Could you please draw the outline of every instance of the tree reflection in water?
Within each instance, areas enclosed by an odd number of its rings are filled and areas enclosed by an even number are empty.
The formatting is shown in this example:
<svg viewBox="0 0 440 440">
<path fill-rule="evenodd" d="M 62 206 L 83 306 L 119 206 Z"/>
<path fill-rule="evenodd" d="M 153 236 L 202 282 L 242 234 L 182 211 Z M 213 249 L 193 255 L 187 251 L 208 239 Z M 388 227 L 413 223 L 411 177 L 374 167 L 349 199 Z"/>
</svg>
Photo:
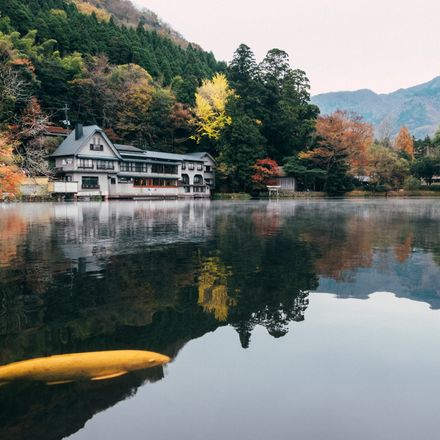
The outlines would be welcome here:
<svg viewBox="0 0 440 440">
<path fill-rule="evenodd" d="M 400 204 L 329 202 L 316 203 L 280 202 L 240 203 L 178 202 L 106 203 L 60 204 L 7 206 L 0 214 L 0 244 L 5 250 L 0 261 L 0 364 L 54 354 L 102 350 L 130 349 L 151 350 L 175 357 L 186 342 L 226 325 L 236 328 L 242 347 L 249 347 L 253 328 L 263 325 L 274 338 L 285 336 L 292 323 L 304 320 L 311 292 L 329 280 L 339 286 L 349 282 L 351 295 L 356 296 L 361 287 L 355 282 L 359 273 L 367 270 L 371 279 L 391 273 L 394 281 L 406 289 L 394 293 L 430 302 L 433 307 L 440 305 L 440 292 L 431 290 L 440 284 L 437 263 L 440 253 L 439 210 L 427 203 Z M 0 438 L 17 439 L 31 438 L 59 439 L 79 429 L 94 414 L 133 394 L 146 381 L 162 379 L 163 369 L 144 372 L 98 384 L 68 384 L 52 388 L 36 385 L 17 384 L 0 388 Z M 415 254 L 424 261 L 424 277 L 412 265 Z M 432 288 L 428 295 L 418 293 L 425 282 Z"/>
</svg>

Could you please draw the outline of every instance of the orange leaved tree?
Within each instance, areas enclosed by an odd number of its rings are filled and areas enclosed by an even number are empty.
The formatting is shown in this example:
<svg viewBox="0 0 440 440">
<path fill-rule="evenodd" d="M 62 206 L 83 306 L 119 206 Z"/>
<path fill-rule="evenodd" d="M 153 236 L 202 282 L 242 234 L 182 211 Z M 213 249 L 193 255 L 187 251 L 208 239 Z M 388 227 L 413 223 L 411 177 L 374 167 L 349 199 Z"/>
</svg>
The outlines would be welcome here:
<svg viewBox="0 0 440 440">
<path fill-rule="evenodd" d="M 326 180 L 324 186 L 324 191 L 326 191 L 332 179 L 340 180 L 345 175 L 354 176 L 363 174 L 363 170 L 367 163 L 367 150 L 373 139 L 373 130 L 370 124 L 363 121 L 361 117 L 344 111 L 337 111 L 331 115 L 319 117 L 316 123 L 316 131 L 317 137 L 316 146 L 310 150 L 300 153 L 299 158 L 309 160 L 316 166 L 326 172 Z"/>
<path fill-rule="evenodd" d="M 15 196 L 18 192 L 20 183 L 24 177 L 22 172 L 15 162 L 13 151 L 14 149 L 14 144 L 6 133 L 0 131 L 0 198 Z"/>
<path fill-rule="evenodd" d="M 414 142 L 412 137 L 408 129 L 404 125 L 400 130 L 395 140 L 394 146 L 396 150 L 401 151 L 407 154 L 410 158 L 414 158 Z"/>
</svg>

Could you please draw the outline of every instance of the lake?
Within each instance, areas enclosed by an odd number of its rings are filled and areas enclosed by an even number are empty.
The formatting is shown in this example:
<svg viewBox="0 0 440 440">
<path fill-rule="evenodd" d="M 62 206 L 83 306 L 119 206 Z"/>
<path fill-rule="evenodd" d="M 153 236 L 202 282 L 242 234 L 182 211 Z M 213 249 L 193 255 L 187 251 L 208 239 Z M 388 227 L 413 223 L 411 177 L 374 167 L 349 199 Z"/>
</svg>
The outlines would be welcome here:
<svg viewBox="0 0 440 440">
<path fill-rule="evenodd" d="M 440 352 L 436 341 L 440 331 L 440 201 L 433 199 L 361 200 L 249 201 L 240 202 L 172 201 L 51 204 L 0 204 L 0 365 L 57 354 L 113 350 L 150 350 L 169 355 L 173 361 L 165 366 L 136 371 L 113 379 L 51 385 L 23 380 L 0 385 L 0 439 L 11 440 L 112 440 L 177 439 L 181 440 L 234 439 L 247 440 L 297 438 L 303 440 L 433 440 L 439 438 L 438 411 L 440 404 Z"/>
</svg>

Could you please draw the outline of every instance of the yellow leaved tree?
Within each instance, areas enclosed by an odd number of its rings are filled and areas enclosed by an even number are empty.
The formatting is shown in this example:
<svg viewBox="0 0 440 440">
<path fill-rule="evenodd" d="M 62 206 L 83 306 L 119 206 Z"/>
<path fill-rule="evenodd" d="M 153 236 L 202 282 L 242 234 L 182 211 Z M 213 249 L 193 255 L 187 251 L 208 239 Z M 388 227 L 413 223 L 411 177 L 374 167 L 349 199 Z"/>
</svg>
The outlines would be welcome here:
<svg viewBox="0 0 440 440">
<path fill-rule="evenodd" d="M 201 266 L 201 270 L 198 281 L 198 304 L 202 306 L 205 311 L 213 314 L 218 321 L 226 321 L 229 313 L 229 308 L 236 305 L 236 300 L 228 296 L 228 280 L 232 273 L 224 266 L 219 257 L 211 257 L 203 260 Z"/>
<path fill-rule="evenodd" d="M 232 120 L 226 111 L 226 105 L 230 97 L 234 96 L 234 92 L 229 86 L 228 80 L 224 74 L 218 73 L 210 80 L 204 80 L 201 87 L 198 88 L 195 96 L 196 104 L 194 111 L 195 117 L 192 122 L 195 127 L 196 133 L 191 137 L 199 143 L 204 137 L 215 140 L 219 138 L 222 130 L 228 125 L 232 124 Z"/>
</svg>

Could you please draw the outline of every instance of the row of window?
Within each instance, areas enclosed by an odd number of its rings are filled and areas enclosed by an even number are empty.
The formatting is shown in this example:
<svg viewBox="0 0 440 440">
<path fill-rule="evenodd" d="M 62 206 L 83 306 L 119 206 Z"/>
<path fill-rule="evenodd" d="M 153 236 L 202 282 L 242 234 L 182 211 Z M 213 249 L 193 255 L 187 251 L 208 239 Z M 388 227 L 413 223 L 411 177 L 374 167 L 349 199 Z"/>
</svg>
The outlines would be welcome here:
<svg viewBox="0 0 440 440">
<path fill-rule="evenodd" d="M 188 170 L 194 170 L 195 168 L 195 164 L 190 162 L 190 163 L 183 162 L 182 165 L 182 170 L 185 170 L 188 166 Z M 197 170 L 203 170 L 203 164 L 199 163 L 197 165 Z"/>
<path fill-rule="evenodd" d="M 147 163 L 139 162 L 120 162 L 120 171 L 127 172 L 134 172 L 145 173 L 149 172 Z M 151 169 L 151 173 L 164 174 L 178 174 L 178 165 L 152 164 Z M 115 161 L 109 160 L 96 160 L 96 169 L 103 170 L 115 170 Z M 94 169 L 94 161 L 91 159 L 79 159 L 78 168 L 85 169 Z M 62 165 L 70 164 L 72 163 L 72 159 L 62 159 Z M 206 166 L 206 172 L 212 172 L 212 168 L 210 166 Z M 186 169 L 184 162 L 182 165 L 182 170 Z M 202 166 L 196 168 L 202 170 Z M 199 175 L 194 176 L 195 180 Z M 182 177 L 188 175 L 184 174 Z M 194 168 L 188 168 L 193 170 Z M 203 178 L 200 176 L 203 182 Z"/>
<path fill-rule="evenodd" d="M 133 178 L 133 184 L 136 187 L 177 187 L 177 179 L 146 178 Z M 99 181 L 98 177 L 92 176 L 82 176 L 82 189 L 100 189 Z M 205 186 L 193 186 L 193 192 L 205 192 L 206 190 Z M 118 181 L 121 183 L 128 183 L 132 181 L 130 178 L 120 177 Z M 185 192 L 191 192 L 191 186 L 185 186 Z M 112 184 L 116 183 L 114 178 L 111 182 Z"/>
<path fill-rule="evenodd" d="M 151 178 L 135 178 L 134 181 L 134 186 L 139 187 L 177 187 L 177 180 L 175 179 L 171 179 Z"/>
<path fill-rule="evenodd" d="M 202 193 L 206 192 L 206 187 L 202 186 L 200 187 L 193 187 L 193 192 L 196 193 Z M 191 192 L 191 188 L 190 186 L 186 186 L 184 189 L 185 193 L 189 193 Z"/>
<path fill-rule="evenodd" d="M 154 164 L 152 164 L 152 173 L 169 174 L 178 174 L 178 166 L 176 165 L 155 164 Z"/>
<path fill-rule="evenodd" d="M 148 172 L 147 164 L 138 162 L 122 162 L 120 165 L 120 169 L 121 171 L 130 172 L 139 172 L 144 173 Z"/>
<path fill-rule="evenodd" d="M 193 181 L 194 184 L 203 184 L 203 176 L 198 174 L 194 176 Z M 188 174 L 182 174 L 182 181 L 183 185 L 189 185 L 190 183 L 190 179 Z"/>
</svg>

